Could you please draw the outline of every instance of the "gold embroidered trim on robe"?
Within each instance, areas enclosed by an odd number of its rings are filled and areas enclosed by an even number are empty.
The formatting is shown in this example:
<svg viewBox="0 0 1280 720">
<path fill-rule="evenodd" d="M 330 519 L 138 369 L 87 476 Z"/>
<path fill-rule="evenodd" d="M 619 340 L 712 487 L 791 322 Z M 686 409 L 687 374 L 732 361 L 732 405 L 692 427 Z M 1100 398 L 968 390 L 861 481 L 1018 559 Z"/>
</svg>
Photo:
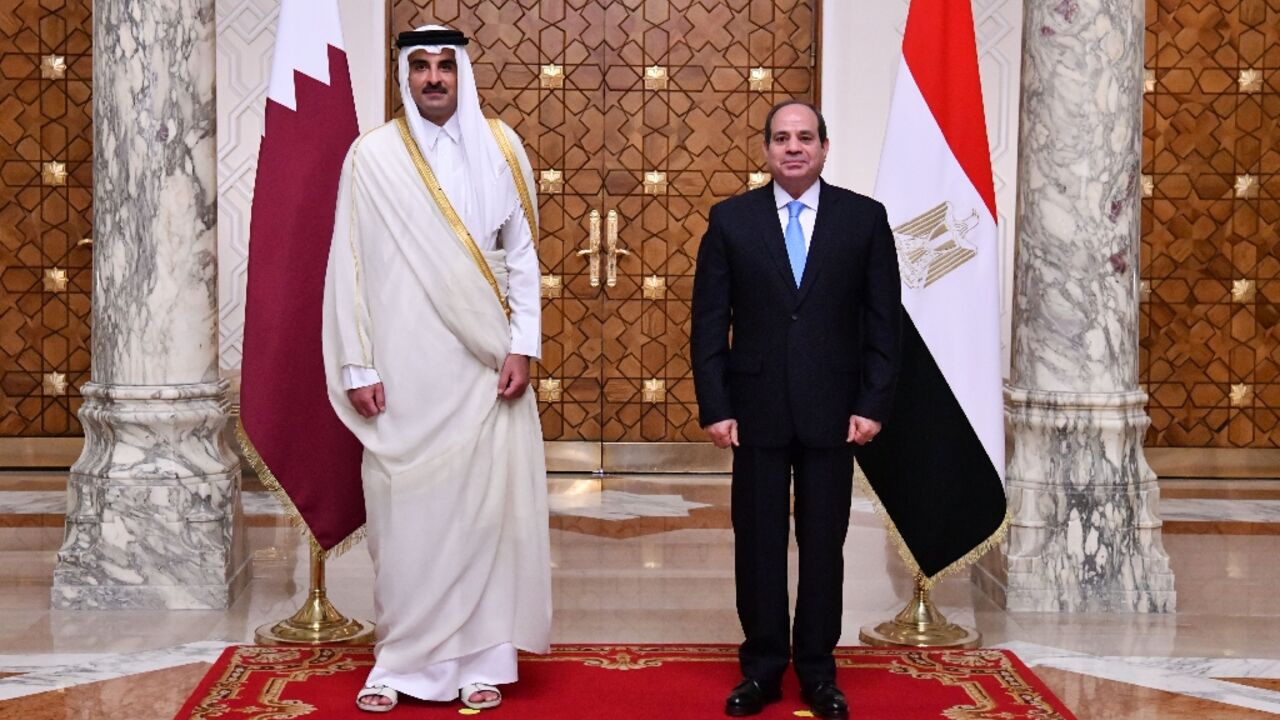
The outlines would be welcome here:
<svg viewBox="0 0 1280 720">
<path fill-rule="evenodd" d="M 502 294 L 496 278 L 475 241 L 446 196 L 427 160 L 423 155 L 412 135 L 406 119 L 402 116 L 397 119 L 396 123 L 405 146 L 429 193 L 459 240 L 471 256 L 474 262 L 492 288 L 506 315 L 510 317 L 511 311 L 507 300 Z"/>
<path fill-rule="evenodd" d="M 506 134 L 501 121 L 491 117 L 488 121 L 491 130 L 510 169 L 521 204 L 529 226 L 532 242 L 536 245 L 539 239 L 539 233 L 535 218 L 534 208 L 529 190 L 525 182 L 524 177 L 517 158 Z"/>
</svg>

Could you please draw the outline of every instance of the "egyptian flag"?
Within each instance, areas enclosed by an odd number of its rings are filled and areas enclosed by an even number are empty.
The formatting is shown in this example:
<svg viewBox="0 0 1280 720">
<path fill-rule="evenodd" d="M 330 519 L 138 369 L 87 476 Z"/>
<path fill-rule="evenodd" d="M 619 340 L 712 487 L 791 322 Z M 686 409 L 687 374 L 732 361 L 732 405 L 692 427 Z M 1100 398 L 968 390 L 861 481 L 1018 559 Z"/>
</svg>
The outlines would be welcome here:
<svg viewBox="0 0 1280 720">
<path fill-rule="evenodd" d="M 323 291 L 341 169 L 346 154 L 359 132 L 337 0 L 283 0 L 281 5 L 252 205 L 241 396 L 239 439 L 258 474 L 283 503 L 289 516 L 323 552 L 340 551 L 355 541 L 365 519 L 360 473 L 362 447 L 333 412 L 327 393 L 321 343 Z"/>
<path fill-rule="evenodd" d="M 1006 524 L 1000 308 L 999 252 L 994 193 L 970 0 L 912 0 L 875 193 L 885 205 L 893 228 L 901 272 L 904 315 L 901 370 L 894 404 L 879 436 L 858 451 L 858 458 L 905 562 L 929 584 L 947 572 L 965 567 L 1000 539 Z"/>
</svg>

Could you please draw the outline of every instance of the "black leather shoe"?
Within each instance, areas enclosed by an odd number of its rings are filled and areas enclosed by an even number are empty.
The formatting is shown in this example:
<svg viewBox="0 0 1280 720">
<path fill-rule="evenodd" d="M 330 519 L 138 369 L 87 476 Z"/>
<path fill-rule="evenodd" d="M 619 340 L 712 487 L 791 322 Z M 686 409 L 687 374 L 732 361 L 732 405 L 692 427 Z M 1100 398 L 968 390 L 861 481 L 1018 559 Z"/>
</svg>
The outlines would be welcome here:
<svg viewBox="0 0 1280 720">
<path fill-rule="evenodd" d="M 842 720 L 849 717 L 847 701 L 844 695 L 834 682 L 827 681 L 819 683 L 802 691 L 802 697 L 805 703 L 809 705 L 815 716 L 827 720 Z"/>
<path fill-rule="evenodd" d="M 780 689 L 775 686 L 766 689 L 761 683 L 753 679 L 745 679 L 731 691 L 726 701 L 725 708 L 725 714 L 733 717 L 741 717 L 759 714 L 767 704 L 777 702 L 781 697 Z"/>
</svg>

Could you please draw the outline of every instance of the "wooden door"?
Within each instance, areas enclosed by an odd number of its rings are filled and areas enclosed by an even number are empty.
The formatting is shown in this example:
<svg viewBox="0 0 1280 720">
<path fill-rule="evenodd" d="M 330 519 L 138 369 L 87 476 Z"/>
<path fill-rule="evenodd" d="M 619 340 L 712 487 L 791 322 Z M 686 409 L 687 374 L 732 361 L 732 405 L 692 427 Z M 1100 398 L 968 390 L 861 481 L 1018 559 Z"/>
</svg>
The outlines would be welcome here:
<svg viewBox="0 0 1280 720">
<path fill-rule="evenodd" d="M 694 262 L 711 204 L 765 182 L 762 127 L 769 108 L 780 99 L 815 97 L 816 0 L 584 0 L 580 2 L 489 0 L 392 0 L 391 32 L 430 22 L 459 28 L 475 39 L 469 48 L 486 111 L 502 118 L 524 138 L 539 185 L 545 341 L 534 379 L 552 469 L 715 469 L 727 462 L 727 454 L 713 452 L 699 426 L 687 343 Z M 598 214 L 599 254 L 593 258 L 591 251 L 593 211 Z"/>
</svg>

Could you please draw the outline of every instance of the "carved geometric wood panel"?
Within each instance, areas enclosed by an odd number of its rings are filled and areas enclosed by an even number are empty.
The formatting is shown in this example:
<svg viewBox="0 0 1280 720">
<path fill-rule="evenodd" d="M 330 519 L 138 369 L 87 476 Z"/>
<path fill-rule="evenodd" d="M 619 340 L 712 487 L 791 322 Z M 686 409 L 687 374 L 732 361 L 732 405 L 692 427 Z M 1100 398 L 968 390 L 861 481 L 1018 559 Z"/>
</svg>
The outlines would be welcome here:
<svg viewBox="0 0 1280 720">
<path fill-rule="evenodd" d="M 1146 93 L 1145 98 L 1143 252 L 1144 301 L 1141 305 L 1141 371 L 1150 396 L 1148 445 L 1182 447 L 1280 447 L 1280 43 L 1280 0 L 1202 2 L 1147 0 Z"/>
<path fill-rule="evenodd" d="M 7 0 L 0 11 L 0 436 L 57 436 L 81 434 L 76 414 L 80 405 L 79 387 L 90 378 L 90 337 L 91 245 L 83 241 L 92 235 L 91 0 Z"/>
<path fill-rule="evenodd" d="M 534 375 L 547 440 L 689 441 L 706 439 L 698 425 L 688 353 L 689 308 L 694 260 L 711 204 L 746 189 L 749 174 L 764 167 L 761 140 L 764 118 L 773 103 L 788 96 L 812 100 L 814 83 L 809 59 L 815 41 L 814 0 L 673 0 L 661 2 L 587 0 L 581 3 L 420 0 L 393 0 L 391 31 L 432 22 L 458 27 L 477 39 L 469 48 L 486 111 L 504 118 L 525 139 L 536 178 L 545 170 L 559 171 L 563 185 L 555 192 L 540 191 L 542 271 L 554 285 L 544 290 L 544 356 Z M 602 261 L 599 287 L 592 287 L 586 262 L 577 253 L 587 245 L 590 211 L 618 212 L 618 245 L 631 254 L 620 256 L 613 288 Z M 546 88 L 541 74 L 548 64 L 562 68 L 562 86 L 549 77 Z M 752 81 L 752 69 L 767 71 L 773 82 Z"/>
</svg>

